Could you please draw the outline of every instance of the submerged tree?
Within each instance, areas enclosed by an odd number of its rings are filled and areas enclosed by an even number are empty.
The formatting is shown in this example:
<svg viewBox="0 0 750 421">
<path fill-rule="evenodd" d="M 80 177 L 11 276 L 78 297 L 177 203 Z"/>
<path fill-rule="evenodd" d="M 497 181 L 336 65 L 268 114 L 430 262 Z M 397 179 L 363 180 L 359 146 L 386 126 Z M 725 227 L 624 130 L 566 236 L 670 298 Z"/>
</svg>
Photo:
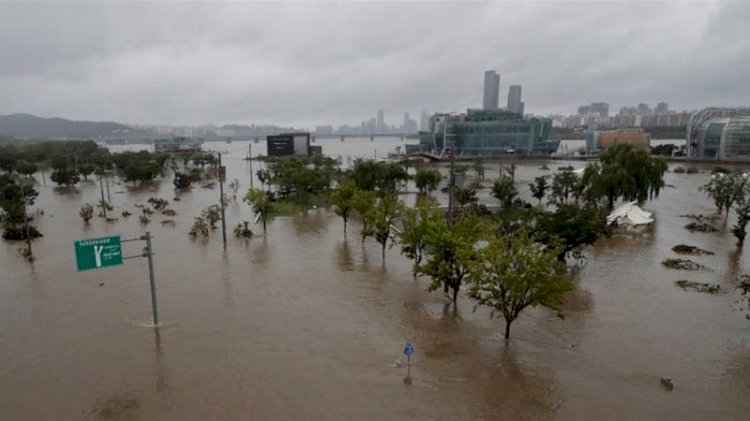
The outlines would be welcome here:
<svg viewBox="0 0 750 421">
<path fill-rule="evenodd" d="M 557 309 L 565 292 L 572 288 L 572 283 L 563 275 L 565 267 L 557 260 L 558 250 L 538 243 L 525 233 L 518 233 L 512 236 L 498 236 L 490 235 L 483 237 L 485 246 L 474 252 L 474 259 L 470 260 L 470 265 L 468 294 L 482 305 L 493 308 L 492 316 L 498 311 L 504 318 L 506 323 L 505 330 L 505 338 L 509 340 L 511 324 L 527 306 L 543 305 L 552 309 Z"/>
<path fill-rule="evenodd" d="M 208 237 L 209 233 L 209 229 L 208 225 L 203 217 L 195 217 L 194 222 L 189 232 L 190 237 L 195 237 L 199 235 L 204 237 Z"/>
<path fill-rule="evenodd" d="M 377 197 L 375 192 L 371 191 L 356 190 L 352 198 L 352 205 L 359 215 L 363 225 L 361 232 L 360 232 L 363 244 L 365 239 L 369 236 L 371 231 L 369 214 L 371 213 L 375 205 Z"/>
<path fill-rule="evenodd" d="M 437 189 L 438 186 L 442 179 L 442 176 L 438 170 L 434 168 L 426 168 L 418 167 L 414 178 L 416 187 L 417 187 L 420 193 L 429 193 Z"/>
<path fill-rule="evenodd" d="M 540 206 L 542 201 L 550 187 L 547 176 L 539 176 L 534 178 L 534 183 L 531 183 L 528 185 L 533 197 L 537 199 Z"/>
<path fill-rule="evenodd" d="M 426 249 L 428 245 L 428 236 L 433 229 L 433 225 L 439 225 L 444 218 L 444 214 L 440 210 L 434 200 L 423 199 L 418 202 L 416 208 L 405 208 L 402 212 L 402 219 L 403 228 L 399 236 L 399 241 L 401 245 L 401 253 L 413 260 L 413 275 L 416 277 Z"/>
<path fill-rule="evenodd" d="M 514 199 L 518 194 L 514 181 L 510 176 L 505 175 L 501 175 L 494 184 L 492 190 L 492 196 L 501 202 L 501 205 L 506 208 L 511 206 Z"/>
<path fill-rule="evenodd" d="M 741 172 L 736 172 L 727 174 L 721 173 L 714 174 L 709 182 L 699 189 L 706 193 L 714 202 L 719 213 L 723 211 L 727 217 L 733 205 L 737 202 L 745 200 L 748 194 L 748 179 Z"/>
<path fill-rule="evenodd" d="M 250 189 L 243 200 L 247 203 L 251 205 L 254 213 L 259 216 L 263 226 L 264 234 L 266 231 L 267 221 L 270 216 L 272 205 L 267 193 L 260 189 Z"/>
<path fill-rule="evenodd" d="M 249 227 L 249 221 L 244 221 L 238 224 L 234 229 L 234 233 L 235 237 L 240 238 L 252 238 L 254 234 Z"/>
<path fill-rule="evenodd" d="M 552 182 L 550 188 L 551 189 L 550 196 L 550 202 L 559 205 L 568 203 L 570 197 L 574 197 L 576 192 L 579 181 L 575 173 L 572 170 L 567 169 L 559 171 L 552 176 Z"/>
<path fill-rule="evenodd" d="M 396 192 L 392 191 L 380 197 L 372 208 L 362 218 L 368 222 L 368 236 L 372 236 L 381 246 L 382 254 L 382 258 L 385 259 L 385 252 L 388 242 L 392 235 L 392 226 L 400 211 L 402 204 Z"/>
<path fill-rule="evenodd" d="M 82 219 L 87 226 L 92 218 L 93 218 L 94 214 L 94 210 L 93 206 L 89 203 L 85 203 L 80 209 L 79 211 L 79 215 Z"/>
<path fill-rule="evenodd" d="M 737 221 L 731 230 L 733 234 L 738 240 L 737 245 L 738 247 L 742 247 L 747 233 L 746 228 L 749 221 L 750 223 L 750 198 L 746 197 L 742 197 L 737 202 L 735 206 L 735 211 L 737 215 Z"/>
<path fill-rule="evenodd" d="M 346 236 L 347 223 L 351 212 L 354 208 L 354 196 L 357 190 L 355 183 L 350 180 L 346 180 L 338 186 L 338 187 L 331 195 L 330 199 L 335 213 L 343 219 L 344 225 L 344 236 Z"/>
<path fill-rule="evenodd" d="M 219 205 L 210 205 L 202 211 L 201 217 L 207 221 L 211 229 L 216 229 L 216 223 L 221 220 L 221 210 Z"/>
<path fill-rule="evenodd" d="M 53 171 L 50 177 L 51 180 L 60 186 L 71 187 L 75 185 L 80 181 L 80 177 L 76 170 L 72 168 L 67 167 L 63 167 L 57 169 Z"/>
<path fill-rule="evenodd" d="M 605 233 L 605 221 L 597 208 L 592 206 L 582 207 L 575 205 L 564 205 L 559 205 L 555 212 L 545 212 L 537 215 L 537 224 L 535 231 L 536 238 L 546 244 L 560 243 L 558 249 L 558 259 L 563 263 L 567 255 L 579 260 L 583 258 L 582 246 L 592 244 Z"/>
<path fill-rule="evenodd" d="M 270 186 L 270 182 L 272 178 L 272 176 L 271 172 L 267 169 L 260 169 L 256 171 L 256 175 L 258 179 L 261 183 L 261 189 L 264 189 L 266 184 Z"/>
<path fill-rule="evenodd" d="M 615 200 L 635 201 L 642 203 L 659 195 L 660 191 L 664 186 L 663 175 L 668 167 L 665 161 L 661 158 L 652 156 L 648 151 L 636 149 L 631 145 L 625 144 L 618 144 L 609 148 L 601 155 L 599 164 L 589 167 L 598 169 L 594 171 L 588 171 L 585 178 L 588 184 L 587 188 L 598 195 L 607 199 L 609 208 L 613 208 Z"/>
<path fill-rule="evenodd" d="M 3 238 L 7 239 L 16 240 L 39 237 L 41 234 L 36 228 L 28 224 L 30 219 L 26 211 L 27 207 L 33 205 L 38 194 L 38 192 L 30 183 L 19 180 L 14 176 L 5 174 L 0 174 L 0 222 L 2 222 L 4 229 Z"/>
<path fill-rule="evenodd" d="M 452 299 L 455 304 L 462 283 L 468 274 L 469 270 L 469 263 L 473 257 L 474 246 L 482 229 L 482 222 L 478 217 L 468 216 L 460 218 L 449 228 L 443 219 L 438 222 L 430 224 L 427 236 L 426 261 L 417 266 L 417 272 L 430 277 L 432 281 L 428 289 L 433 292 L 442 286 L 445 297 L 449 297 L 449 292 L 452 291 Z"/>
</svg>

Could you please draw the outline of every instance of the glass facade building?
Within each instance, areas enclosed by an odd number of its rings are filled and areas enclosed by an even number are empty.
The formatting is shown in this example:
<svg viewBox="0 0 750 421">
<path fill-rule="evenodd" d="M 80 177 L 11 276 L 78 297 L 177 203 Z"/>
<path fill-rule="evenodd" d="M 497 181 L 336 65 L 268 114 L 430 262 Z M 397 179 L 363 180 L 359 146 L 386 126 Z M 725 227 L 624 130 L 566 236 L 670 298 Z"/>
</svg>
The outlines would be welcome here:
<svg viewBox="0 0 750 421">
<path fill-rule="evenodd" d="M 750 160 L 750 108 L 708 108 L 693 114 L 687 127 L 688 153 L 689 157 L 724 160 Z"/>
<path fill-rule="evenodd" d="M 493 156 L 513 154 L 520 155 L 548 155 L 556 151 L 560 141 L 548 140 L 552 126 L 551 120 L 539 118 L 524 118 L 520 115 L 506 110 L 491 110 L 469 109 L 466 114 L 434 114 L 430 120 L 429 130 L 420 132 L 420 151 L 443 155 L 455 147 L 456 155 L 463 156 Z"/>
</svg>

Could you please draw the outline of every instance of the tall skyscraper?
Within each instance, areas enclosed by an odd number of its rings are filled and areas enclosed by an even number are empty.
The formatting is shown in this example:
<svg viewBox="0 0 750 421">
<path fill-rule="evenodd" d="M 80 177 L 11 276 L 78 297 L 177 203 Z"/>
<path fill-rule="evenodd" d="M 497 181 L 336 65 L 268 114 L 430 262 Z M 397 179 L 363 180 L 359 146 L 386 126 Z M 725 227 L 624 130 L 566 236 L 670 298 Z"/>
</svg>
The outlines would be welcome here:
<svg viewBox="0 0 750 421">
<path fill-rule="evenodd" d="M 424 131 L 428 130 L 429 124 L 429 117 L 427 111 L 423 109 L 421 112 L 420 130 Z"/>
<path fill-rule="evenodd" d="M 384 130 L 385 128 L 384 115 L 384 110 L 380 109 L 382 110 L 378 110 L 377 115 L 377 130 Z"/>
<path fill-rule="evenodd" d="M 664 102 L 659 102 L 656 107 L 654 111 L 656 113 L 666 113 L 668 110 L 668 103 Z"/>
<path fill-rule="evenodd" d="M 495 70 L 489 70 L 484 72 L 484 85 L 483 108 L 489 110 L 493 110 L 498 108 L 499 100 L 499 96 L 500 76 Z"/>
<path fill-rule="evenodd" d="M 515 113 L 522 114 L 523 112 L 521 97 L 522 93 L 522 85 L 510 85 L 509 88 L 508 98 L 507 105 L 508 110 Z"/>
</svg>

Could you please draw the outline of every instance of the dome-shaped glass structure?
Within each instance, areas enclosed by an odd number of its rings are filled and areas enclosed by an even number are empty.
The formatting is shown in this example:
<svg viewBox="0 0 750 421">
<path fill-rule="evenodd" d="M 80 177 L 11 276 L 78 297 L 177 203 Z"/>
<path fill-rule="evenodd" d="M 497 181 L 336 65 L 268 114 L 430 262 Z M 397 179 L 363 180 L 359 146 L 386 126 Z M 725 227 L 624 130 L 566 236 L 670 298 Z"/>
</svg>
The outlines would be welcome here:
<svg viewBox="0 0 750 421">
<path fill-rule="evenodd" d="M 730 160 L 750 160 L 750 108 L 708 108 L 693 114 L 687 127 L 688 154 L 690 157 L 711 159 Z"/>
</svg>

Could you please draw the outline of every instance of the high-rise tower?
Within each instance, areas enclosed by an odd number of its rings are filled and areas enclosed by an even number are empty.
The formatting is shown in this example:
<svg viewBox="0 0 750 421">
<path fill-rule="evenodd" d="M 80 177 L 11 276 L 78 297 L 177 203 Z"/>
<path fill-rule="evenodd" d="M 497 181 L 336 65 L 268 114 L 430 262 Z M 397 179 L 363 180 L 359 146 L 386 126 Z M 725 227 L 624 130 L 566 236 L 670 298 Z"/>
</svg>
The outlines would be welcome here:
<svg viewBox="0 0 750 421">
<path fill-rule="evenodd" d="M 489 70 L 484 72 L 484 85 L 483 108 L 489 110 L 493 110 L 498 108 L 499 100 L 499 96 L 500 76 L 495 70 Z"/>
<path fill-rule="evenodd" d="M 511 85 L 509 88 L 508 98 L 507 105 L 508 110 L 515 113 L 522 114 L 523 112 L 523 108 L 521 99 L 522 93 L 522 85 Z"/>
</svg>

